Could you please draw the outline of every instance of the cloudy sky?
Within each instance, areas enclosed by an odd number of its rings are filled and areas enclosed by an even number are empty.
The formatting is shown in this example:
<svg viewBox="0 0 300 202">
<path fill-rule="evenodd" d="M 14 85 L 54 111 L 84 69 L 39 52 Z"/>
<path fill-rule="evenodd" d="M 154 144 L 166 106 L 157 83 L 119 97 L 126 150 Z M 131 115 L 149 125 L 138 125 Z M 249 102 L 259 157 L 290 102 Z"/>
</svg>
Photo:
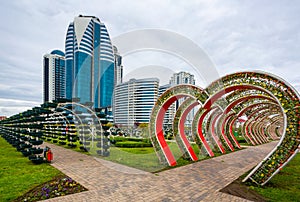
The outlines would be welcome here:
<svg viewBox="0 0 300 202">
<path fill-rule="evenodd" d="M 12 0 L 8 1 L 1 1 L 0 14 L 1 23 L 0 36 L 0 115 L 10 116 L 42 103 L 42 61 L 43 55 L 54 49 L 64 50 L 64 41 L 68 24 L 79 14 L 92 15 L 99 17 L 101 21 L 105 23 L 112 38 L 127 32 L 135 30 L 153 28 L 171 31 L 186 37 L 203 49 L 214 63 L 220 75 L 243 70 L 263 70 L 271 72 L 285 79 L 300 91 L 300 84 L 300 12 L 300 1 L 294 0 L 285 1 L 277 0 L 199 0 L 180 1 L 172 0 L 160 0 L 138 1 L 121 0 L 117 1 L 107 0 L 74 0 L 70 1 L 60 0 Z M 135 58 L 139 57 L 144 66 L 153 65 L 167 67 L 165 63 L 161 62 L 163 57 L 158 54 L 137 54 Z M 131 64 L 129 56 L 124 58 L 125 73 Z"/>
</svg>

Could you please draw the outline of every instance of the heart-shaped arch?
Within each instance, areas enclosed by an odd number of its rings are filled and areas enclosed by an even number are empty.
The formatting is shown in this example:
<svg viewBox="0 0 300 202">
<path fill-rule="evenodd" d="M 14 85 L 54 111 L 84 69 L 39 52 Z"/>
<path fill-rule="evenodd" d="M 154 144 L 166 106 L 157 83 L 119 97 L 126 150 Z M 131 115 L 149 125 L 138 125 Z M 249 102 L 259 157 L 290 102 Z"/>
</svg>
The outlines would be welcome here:
<svg viewBox="0 0 300 202">
<path fill-rule="evenodd" d="M 199 146 L 203 145 L 210 156 L 215 156 L 206 139 L 205 135 L 213 135 L 219 131 L 214 131 L 214 127 L 218 127 L 222 134 L 226 136 L 226 132 L 230 132 L 229 139 L 232 139 L 232 127 L 235 121 L 242 115 L 256 109 L 256 114 L 268 113 L 264 115 L 259 115 L 257 119 L 253 118 L 248 120 L 249 124 L 245 126 L 243 132 L 249 136 L 248 140 L 255 139 L 250 142 L 254 144 L 261 144 L 266 142 L 270 139 L 276 139 L 278 136 L 278 128 L 273 124 L 282 124 L 283 128 L 279 143 L 250 173 L 243 181 L 250 179 L 258 184 L 264 185 L 274 175 L 288 162 L 292 159 L 298 150 L 300 142 L 299 110 L 300 106 L 300 97 L 295 89 L 292 88 L 287 82 L 280 78 L 271 74 L 263 72 L 240 72 L 224 76 L 212 83 L 204 90 L 191 85 L 182 85 L 176 86 L 170 89 L 159 98 L 152 112 L 149 128 L 152 142 L 160 160 L 172 166 L 176 165 L 176 161 L 173 156 L 172 153 L 164 139 L 162 128 L 164 113 L 173 102 L 179 98 L 186 97 L 191 97 L 194 99 L 183 103 L 185 107 L 179 107 L 180 110 L 175 117 L 174 124 L 175 132 L 179 131 L 179 136 L 182 141 L 186 137 L 182 131 L 184 122 L 181 119 L 185 120 L 185 113 L 199 103 L 201 107 L 194 117 L 192 130 L 195 141 Z M 212 116 L 212 123 L 205 123 L 212 125 L 210 133 L 203 135 L 202 128 L 205 116 L 210 110 L 223 110 L 223 115 L 218 111 L 219 114 Z M 183 141 L 179 146 L 183 153 L 188 153 L 192 160 L 197 160 L 187 142 Z M 246 94 L 251 94 L 251 92 L 261 92 L 261 95 L 252 96 L 253 101 L 247 101 Z M 276 110 L 264 110 L 256 106 L 276 106 Z M 220 151 L 223 146 L 216 139 Z M 239 144 L 233 141 L 232 143 L 239 149 Z M 272 114 L 275 119 L 270 118 Z M 227 100 L 223 98 L 227 96 Z M 277 134 L 269 134 L 274 132 Z"/>
</svg>

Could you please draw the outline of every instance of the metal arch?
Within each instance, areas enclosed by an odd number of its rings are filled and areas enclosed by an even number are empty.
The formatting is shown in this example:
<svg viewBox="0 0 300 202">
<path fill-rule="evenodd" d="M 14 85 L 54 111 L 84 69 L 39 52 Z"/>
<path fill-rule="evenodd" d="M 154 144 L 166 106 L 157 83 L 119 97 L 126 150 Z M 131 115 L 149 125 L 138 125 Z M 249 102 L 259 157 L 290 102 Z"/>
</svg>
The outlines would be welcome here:
<svg viewBox="0 0 300 202">
<path fill-rule="evenodd" d="M 98 155 L 106 156 L 105 152 L 108 149 L 103 147 L 108 147 L 109 149 L 109 145 L 108 138 L 104 136 L 103 131 L 102 125 L 99 118 L 98 117 L 94 111 L 88 107 L 76 102 L 64 102 L 66 103 L 61 103 L 56 107 L 64 108 L 62 109 L 68 110 L 80 120 L 81 124 L 81 129 L 82 135 L 79 136 L 79 137 L 83 144 L 83 148 L 87 151 L 89 151 L 89 148 L 85 145 L 90 145 L 92 149 L 95 146 L 94 141 L 98 142 L 97 143 L 97 148 L 101 149 L 96 151 Z M 67 105 L 74 105 L 80 107 L 84 109 L 88 112 L 92 119 L 93 125 L 88 125 L 81 120 L 80 116 L 77 115 L 75 111 L 72 110 L 65 107 Z M 86 132 L 92 134 L 86 138 Z M 107 143 L 103 142 L 107 140 Z M 86 128 L 88 128 L 87 132 Z M 101 136 L 100 137 L 100 138 L 97 137 Z M 100 146 L 98 146 L 99 143 Z"/>
<path fill-rule="evenodd" d="M 295 141 L 290 142 L 290 137 L 300 139 L 300 135 L 297 131 L 300 129 L 299 120 L 300 119 L 299 112 L 293 109 L 300 108 L 300 97 L 297 91 L 282 79 L 271 74 L 263 72 L 241 72 L 224 76 L 211 84 L 204 91 L 198 92 L 202 98 L 201 103 L 203 103 L 203 108 L 199 110 L 197 116 L 194 117 L 193 124 L 193 129 L 197 129 L 200 134 L 202 131 L 203 113 L 213 108 L 213 105 L 216 105 L 218 100 L 228 93 L 239 89 L 258 90 L 264 92 L 274 99 L 278 105 L 283 118 L 283 133 L 278 144 L 265 158 L 261 163 L 256 166 L 252 171 L 244 180 L 250 179 L 255 182 L 262 185 L 264 184 L 284 166 L 287 162 L 293 158 L 294 153 L 298 151 L 299 142 Z M 272 169 L 267 167 L 268 163 L 273 159 L 278 151 L 284 151 L 280 158 L 281 164 L 276 164 Z M 157 105 L 153 110 L 154 114 L 160 111 L 161 103 L 160 98 Z M 151 125 L 156 125 L 157 117 L 151 117 Z M 233 123 L 234 115 L 229 118 Z M 162 145 L 156 146 L 157 151 L 161 146 L 163 150 Z M 199 146 L 202 142 L 200 141 L 196 141 Z M 250 103 L 253 104 L 262 104 L 262 100 L 260 103 Z M 151 126 L 149 128 L 152 135 L 151 130 Z M 186 91 L 183 88 L 182 91 Z"/>
<path fill-rule="evenodd" d="M 175 86 L 170 88 L 164 93 L 160 96 L 152 110 L 149 127 L 150 138 L 155 150 L 158 157 L 162 163 L 168 163 L 168 165 L 173 166 L 177 163 L 169 147 L 164 138 L 163 125 L 163 121 L 165 113 L 171 104 L 181 98 L 186 97 L 192 97 L 200 101 L 206 99 L 207 95 L 202 89 L 197 87 L 193 85 L 182 84 L 182 85 Z"/>
<path fill-rule="evenodd" d="M 222 154 L 225 154 L 226 152 L 225 148 L 224 148 L 221 140 L 218 136 L 215 131 L 216 131 L 215 129 L 217 121 L 220 117 L 222 115 L 222 111 L 220 110 L 216 110 L 216 113 L 211 114 L 212 120 L 209 126 L 210 130 L 209 129 L 210 133 L 210 136 L 212 136 L 214 141 L 216 144 L 218 148 Z"/>
<path fill-rule="evenodd" d="M 203 121 L 206 115 L 212 110 L 216 109 L 216 107 L 214 107 L 207 110 L 200 108 L 196 113 L 193 120 L 192 127 L 193 137 L 199 148 L 201 151 L 203 145 L 207 153 L 211 158 L 212 156 L 213 158 L 214 154 L 207 141 L 202 131 Z"/>
<path fill-rule="evenodd" d="M 54 112 L 54 113 L 49 114 L 49 117 L 45 119 L 45 123 L 42 125 L 46 126 L 45 125 L 47 126 L 48 125 L 47 123 L 52 120 L 57 120 L 59 124 L 60 125 L 56 127 L 56 131 L 55 134 L 52 131 L 52 133 L 49 131 L 47 129 L 45 133 L 52 135 L 56 135 L 59 137 L 57 138 L 62 138 L 60 137 L 64 135 L 58 133 L 57 130 L 57 129 L 63 125 L 62 120 L 67 126 L 67 122 L 69 125 L 69 121 L 62 113 L 58 112 Z M 66 129 L 64 132 L 65 135 L 68 135 Z M 50 129 L 54 129 L 55 128 L 51 128 L 51 123 L 50 125 Z M 64 130 L 59 130 L 62 131 Z M 55 123 L 57 123 L 56 121 Z M 57 115 L 59 116 L 56 116 Z M 45 129 L 44 130 L 45 132 Z"/>
<path fill-rule="evenodd" d="M 173 131 L 175 138 L 176 141 L 181 151 L 185 158 L 189 158 L 194 161 L 198 160 L 198 158 L 186 137 L 184 128 L 184 124 L 187 116 L 190 111 L 200 103 L 194 98 L 187 98 L 179 107 L 176 112 L 173 123 Z"/>
<path fill-rule="evenodd" d="M 235 114 L 234 113 L 224 114 L 223 112 L 223 121 L 221 118 L 220 122 L 222 122 L 221 127 L 221 133 L 224 138 L 227 138 L 226 143 L 228 140 L 228 146 L 230 147 L 231 151 L 234 151 L 234 146 L 233 146 L 234 144 L 236 148 L 241 149 L 240 145 L 233 134 L 232 133 L 232 127 L 230 130 L 228 126 L 230 124 L 228 123 L 230 119 L 234 117 Z"/>
</svg>

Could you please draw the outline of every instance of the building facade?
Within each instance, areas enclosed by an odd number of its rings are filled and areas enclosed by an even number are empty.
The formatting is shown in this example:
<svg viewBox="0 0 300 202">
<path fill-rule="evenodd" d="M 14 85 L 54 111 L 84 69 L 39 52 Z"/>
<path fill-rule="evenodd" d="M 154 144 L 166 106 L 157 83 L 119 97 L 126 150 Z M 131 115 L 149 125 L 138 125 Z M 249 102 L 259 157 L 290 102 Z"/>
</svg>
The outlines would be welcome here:
<svg viewBox="0 0 300 202">
<path fill-rule="evenodd" d="M 118 51 L 117 47 L 115 46 L 113 46 L 114 54 L 115 64 L 114 81 L 115 86 L 123 82 L 123 70 L 122 61 L 122 57 Z"/>
<path fill-rule="evenodd" d="M 191 74 L 187 72 L 180 72 L 178 73 L 174 73 L 172 77 L 171 78 L 169 83 L 172 85 L 185 84 L 190 84 L 195 85 L 195 82 L 194 75 Z"/>
<path fill-rule="evenodd" d="M 62 51 L 58 50 L 54 50 L 49 54 L 45 54 L 43 58 L 43 101 L 46 102 L 51 102 L 59 98 L 65 98 L 66 96 L 66 82 L 65 61 L 65 55 Z"/>
<path fill-rule="evenodd" d="M 182 84 L 188 84 L 195 85 L 195 82 L 194 75 L 191 74 L 187 72 L 182 72 L 184 71 L 178 73 L 174 73 L 169 82 L 171 86 Z M 193 109 L 188 115 L 186 119 L 186 124 L 187 126 L 191 126 L 193 118 L 195 114 L 195 110 Z M 175 110 L 177 110 L 180 105 L 184 100 L 184 98 L 182 98 L 177 101 L 176 100 L 175 106 Z"/>
<path fill-rule="evenodd" d="M 140 123 L 148 123 L 150 119 L 151 112 L 154 105 L 157 100 L 158 94 L 159 83 L 159 79 L 155 78 L 148 78 L 144 79 L 132 79 L 127 82 L 122 83 L 116 86 L 115 91 L 115 103 L 113 111 L 114 117 L 114 123 L 121 126 L 130 127 Z"/>
<path fill-rule="evenodd" d="M 105 24 L 100 21 L 99 18 L 92 16 L 86 16 L 80 15 L 74 18 L 74 21 L 70 23 L 67 31 L 65 44 L 66 60 L 66 99 L 78 98 L 80 99 L 80 103 L 93 102 L 94 108 L 99 108 L 111 106 L 114 87 L 114 74 L 115 70 L 114 65 L 114 58 L 113 47 L 107 30 Z"/>
<path fill-rule="evenodd" d="M 168 109 L 165 114 L 164 120 L 164 124 L 165 128 L 172 128 L 174 117 L 176 112 L 175 107 L 175 103 L 173 103 Z M 159 86 L 158 98 L 162 94 L 173 85 L 169 84 L 166 84 L 166 85 Z"/>
</svg>

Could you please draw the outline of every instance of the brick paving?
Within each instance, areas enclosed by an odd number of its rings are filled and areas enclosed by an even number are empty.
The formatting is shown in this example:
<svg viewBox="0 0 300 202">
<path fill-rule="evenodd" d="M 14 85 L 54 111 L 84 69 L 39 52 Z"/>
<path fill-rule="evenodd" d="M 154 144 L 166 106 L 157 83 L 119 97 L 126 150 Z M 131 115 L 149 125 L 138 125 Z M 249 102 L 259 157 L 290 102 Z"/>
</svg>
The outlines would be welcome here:
<svg viewBox="0 0 300 202">
<path fill-rule="evenodd" d="M 273 142 L 263 145 L 252 147 L 232 153 L 169 170 L 154 174 L 138 170 L 100 159 L 99 160 L 87 155 L 69 150 L 52 144 L 43 143 L 51 148 L 54 153 L 54 161 L 50 164 L 75 180 L 88 189 L 88 191 L 47 200 L 48 202 L 71 201 L 164 201 L 162 202 L 176 201 L 248 201 L 247 200 L 220 192 L 218 191 L 243 174 L 254 166 L 274 148 L 277 142 Z M 117 171 L 122 170 L 123 172 Z"/>
</svg>

